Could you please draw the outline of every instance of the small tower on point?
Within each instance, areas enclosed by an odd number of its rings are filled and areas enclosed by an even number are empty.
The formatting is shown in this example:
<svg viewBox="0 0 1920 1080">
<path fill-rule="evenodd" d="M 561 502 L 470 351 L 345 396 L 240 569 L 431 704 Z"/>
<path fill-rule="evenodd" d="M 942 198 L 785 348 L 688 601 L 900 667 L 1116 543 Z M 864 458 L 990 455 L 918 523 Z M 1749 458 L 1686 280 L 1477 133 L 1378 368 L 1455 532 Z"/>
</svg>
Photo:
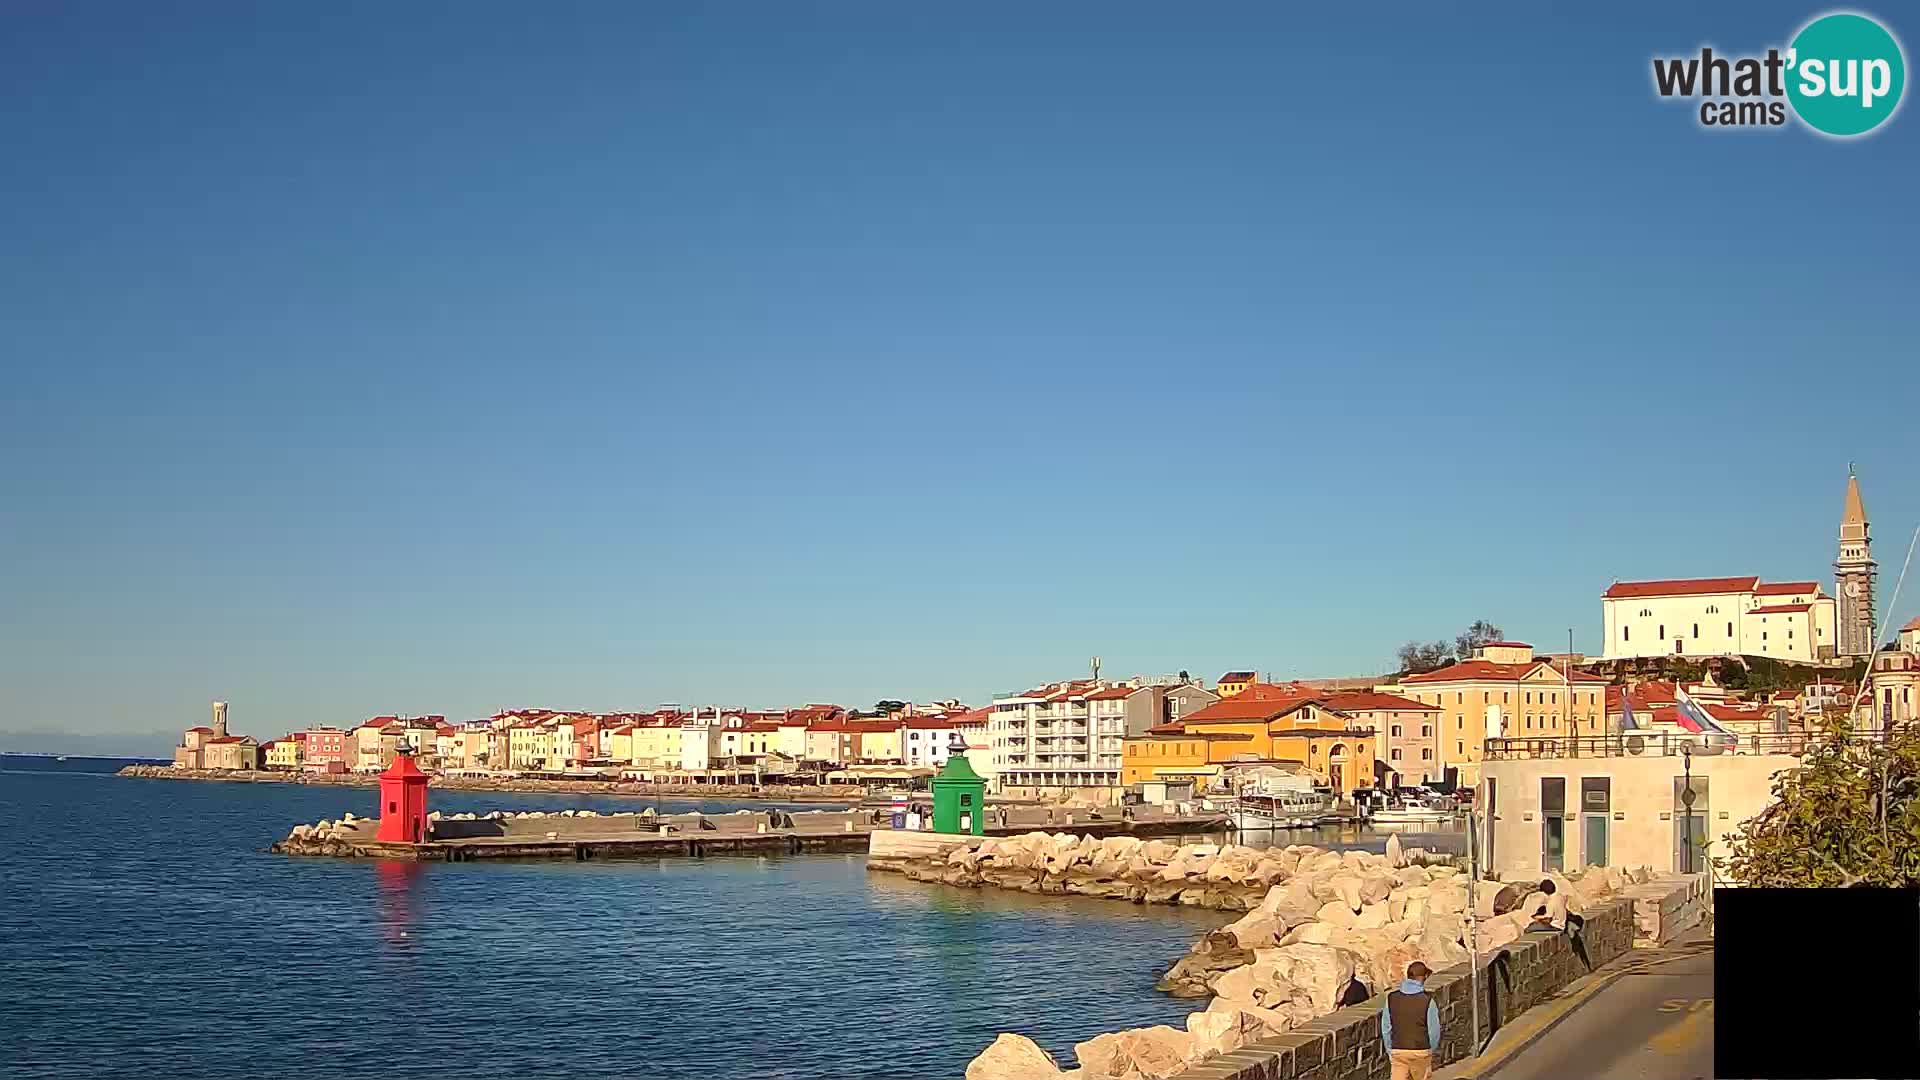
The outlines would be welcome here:
<svg viewBox="0 0 1920 1080">
<path fill-rule="evenodd" d="M 421 843 L 426 840 L 428 776 L 414 764 L 412 747 L 403 745 L 398 748 L 391 766 L 379 776 L 380 820 L 375 839 L 382 842 Z"/>
<path fill-rule="evenodd" d="M 227 703 L 223 701 L 212 701 L 211 725 L 214 738 L 221 738 L 227 736 Z"/>
</svg>

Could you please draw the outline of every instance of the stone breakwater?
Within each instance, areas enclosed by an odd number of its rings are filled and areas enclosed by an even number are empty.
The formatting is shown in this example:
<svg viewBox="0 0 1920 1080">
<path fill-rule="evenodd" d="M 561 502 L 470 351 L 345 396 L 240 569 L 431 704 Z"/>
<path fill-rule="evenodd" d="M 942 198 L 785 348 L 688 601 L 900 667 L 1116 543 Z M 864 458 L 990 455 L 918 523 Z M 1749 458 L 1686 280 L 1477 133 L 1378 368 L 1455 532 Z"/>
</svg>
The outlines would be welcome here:
<svg viewBox="0 0 1920 1080">
<path fill-rule="evenodd" d="M 639 782 L 574 779 L 499 779 L 432 775 L 429 786 L 436 789 L 490 792 L 577 794 L 646 797 L 756 799 L 781 802 L 815 802 L 854 803 L 866 798 L 866 788 L 856 785 L 738 785 L 716 784 L 659 785 Z M 348 786 L 376 786 L 379 778 L 373 774 L 314 774 L 267 770 L 216 770 L 186 769 L 165 765 L 127 765 L 116 772 L 117 776 L 158 779 Z"/>
<path fill-rule="evenodd" d="M 1178 996 L 1214 998 L 1205 1010 L 1189 1014 L 1184 1030 L 1163 1025 L 1098 1036 L 1074 1047 L 1079 1068 L 1065 1073 L 1038 1045 L 1018 1034 L 1003 1034 L 967 1067 L 967 1080 L 1049 1080 L 1060 1077 L 1161 1080 L 1253 1042 L 1288 1032 L 1334 1011 L 1356 976 L 1372 994 L 1393 987 L 1415 959 L 1440 972 L 1470 960 L 1467 876 L 1452 865 L 1425 865 L 1420 853 L 1402 851 L 1395 836 L 1384 854 L 1296 846 L 1274 849 L 1036 833 L 954 846 L 937 855 L 904 860 L 897 869 L 911 879 L 965 886 L 1110 897 L 1141 903 L 1175 903 L 1246 912 L 1239 920 L 1206 935 L 1164 975 L 1158 986 Z M 1514 885 L 1483 881 L 1473 897 L 1478 909 L 1475 944 L 1483 958 L 1515 943 L 1545 899 L 1532 884 Z M 1550 875 L 1576 915 L 1652 873 L 1607 869 L 1572 877 Z"/>
</svg>

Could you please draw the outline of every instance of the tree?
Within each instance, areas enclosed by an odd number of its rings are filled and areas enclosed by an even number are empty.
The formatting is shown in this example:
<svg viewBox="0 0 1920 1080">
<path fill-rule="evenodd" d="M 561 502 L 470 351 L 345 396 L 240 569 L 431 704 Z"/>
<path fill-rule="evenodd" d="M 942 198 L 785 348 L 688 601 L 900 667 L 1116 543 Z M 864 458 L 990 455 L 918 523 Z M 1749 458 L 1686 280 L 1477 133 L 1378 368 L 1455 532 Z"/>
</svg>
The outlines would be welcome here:
<svg viewBox="0 0 1920 1080">
<path fill-rule="evenodd" d="M 1504 640 L 1504 631 L 1498 626 L 1486 620 L 1476 620 L 1463 632 L 1455 637 L 1453 655 L 1462 661 L 1473 658 L 1476 649 L 1491 642 Z"/>
<path fill-rule="evenodd" d="M 1908 887 L 1920 885 L 1920 730 L 1903 726 L 1884 736 L 1853 734 L 1842 709 L 1821 720 L 1822 727 L 1796 769 L 1783 773 L 1774 786 L 1775 802 L 1735 832 L 1727 857 L 1712 860 L 1717 870 L 1738 882 L 1755 887 Z"/>
<path fill-rule="evenodd" d="M 906 708 L 907 702 L 894 699 L 883 699 L 875 703 L 874 710 L 874 715 L 882 717 L 890 716 L 893 712 Z"/>
<path fill-rule="evenodd" d="M 1409 640 L 1399 648 L 1396 655 L 1398 670 L 1402 675 L 1429 672 L 1448 665 L 1453 662 L 1454 657 L 1450 647 L 1444 640 L 1425 643 Z"/>
</svg>

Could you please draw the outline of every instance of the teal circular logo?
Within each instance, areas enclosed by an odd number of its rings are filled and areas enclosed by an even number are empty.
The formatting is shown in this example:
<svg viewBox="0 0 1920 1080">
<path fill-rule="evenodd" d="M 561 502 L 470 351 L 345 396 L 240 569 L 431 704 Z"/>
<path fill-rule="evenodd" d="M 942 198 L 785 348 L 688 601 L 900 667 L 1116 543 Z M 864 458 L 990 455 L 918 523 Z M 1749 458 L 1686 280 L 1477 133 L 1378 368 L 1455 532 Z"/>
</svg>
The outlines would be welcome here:
<svg viewBox="0 0 1920 1080">
<path fill-rule="evenodd" d="M 1796 114 L 1813 129 L 1832 136 L 1847 137 L 1863 135 L 1888 120 L 1898 108 L 1904 87 L 1904 57 L 1898 41 L 1875 20 L 1858 14 L 1838 13 L 1820 17 L 1802 29 L 1791 44 L 1788 56 L 1788 97 Z"/>
</svg>

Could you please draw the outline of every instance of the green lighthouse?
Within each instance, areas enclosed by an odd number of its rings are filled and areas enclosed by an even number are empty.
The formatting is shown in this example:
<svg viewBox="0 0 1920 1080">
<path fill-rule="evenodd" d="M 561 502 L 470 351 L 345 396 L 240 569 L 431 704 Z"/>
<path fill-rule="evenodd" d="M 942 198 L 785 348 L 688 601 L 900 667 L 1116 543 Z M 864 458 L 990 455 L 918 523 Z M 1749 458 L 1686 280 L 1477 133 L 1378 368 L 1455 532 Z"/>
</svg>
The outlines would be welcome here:
<svg viewBox="0 0 1920 1080">
<path fill-rule="evenodd" d="M 949 746 L 949 756 L 940 773 L 931 779 L 933 806 L 933 830 L 938 833 L 984 835 L 985 817 L 984 794 L 985 780 L 973 770 L 965 755 L 966 745 L 964 738 L 956 730 Z"/>
</svg>

